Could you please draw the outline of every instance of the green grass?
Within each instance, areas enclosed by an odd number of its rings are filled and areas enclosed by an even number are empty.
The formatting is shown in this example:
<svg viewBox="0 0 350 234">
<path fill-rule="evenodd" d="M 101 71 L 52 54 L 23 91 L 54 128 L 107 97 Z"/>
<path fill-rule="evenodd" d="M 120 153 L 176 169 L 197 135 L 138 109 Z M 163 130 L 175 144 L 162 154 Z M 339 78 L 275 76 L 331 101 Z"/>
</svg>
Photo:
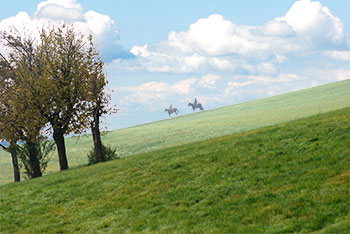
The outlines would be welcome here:
<svg viewBox="0 0 350 234">
<path fill-rule="evenodd" d="M 17 184 L 13 183 L 0 186 L 0 233 L 127 233 L 312 233 L 350 233 L 350 107 L 307 118 L 250 131 L 123 158 L 106 163 L 60 172 Z"/>
<path fill-rule="evenodd" d="M 120 157 L 122 157 L 144 152 L 149 152 L 168 147 L 204 140 L 235 133 L 242 132 L 276 124 L 350 106 L 350 80 L 338 82 L 295 92 L 226 107 L 178 117 L 152 123 L 114 131 L 109 133 L 103 137 L 103 142 L 108 145 L 118 148 L 117 152 Z M 92 139 L 89 137 L 69 138 L 66 141 L 69 164 L 72 167 L 80 166 L 87 163 L 87 153 L 92 147 Z M 11 182 L 13 179 L 10 156 L 0 150 L 0 184 Z M 59 171 L 58 159 L 55 153 L 48 168 L 48 173 Z"/>
</svg>

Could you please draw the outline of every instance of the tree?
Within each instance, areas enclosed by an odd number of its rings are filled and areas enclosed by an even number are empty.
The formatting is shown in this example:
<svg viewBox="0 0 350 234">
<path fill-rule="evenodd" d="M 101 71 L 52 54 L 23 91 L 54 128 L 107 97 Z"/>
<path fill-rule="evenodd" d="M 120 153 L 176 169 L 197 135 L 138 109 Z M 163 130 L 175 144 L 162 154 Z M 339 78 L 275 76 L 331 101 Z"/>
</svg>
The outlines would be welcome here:
<svg viewBox="0 0 350 234">
<path fill-rule="evenodd" d="M 14 123 L 15 132 L 21 136 L 17 139 L 25 140 L 34 155 L 35 153 L 35 138 L 33 133 L 38 134 L 44 127 L 49 125 L 57 148 L 61 171 L 68 169 L 68 162 L 66 152 L 64 136 L 71 133 L 80 134 L 90 128 L 94 137 L 95 151 L 99 161 L 104 161 L 99 127 L 101 115 L 110 113 L 108 106 L 110 98 L 104 91 L 107 84 L 103 70 L 104 63 L 99 57 L 99 53 L 95 50 L 92 40 L 92 36 L 86 38 L 81 34 L 76 32 L 73 27 L 63 24 L 55 27 L 49 27 L 40 31 L 40 39 L 33 40 L 27 37 L 15 36 L 11 34 L 3 34 L 7 45 L 14 52 L 10 54 L 10 62 L 3 56 L 4 64 L 10 65 L 8 74 L 12 74 L 12 79 L 10 83 L 14 89 L 15 96 L 12 105 L 16 111 L 8 119 L 17 119 Z M 29 130 L 18 121 L 16 113 L 20 110 L 28 112 L 27 116 L 31 117 L 32 122 Z M 19 120 L 25 120 L 21 113 Z M 26 137 L 29 133 L 31 137 Z"/>
<path fill-rule="evenodd" d="M 92 35 L 86 38 L 81 34 L 76 32 L 69 26 L 64 25 L 58 29 L 52 29 L 47 33 L 44 29 L 41 34 L 40 56 L 45 60 L 47 65 L 48 76 L 44 77 L 46 85 L 45 92 L 41 97 L 47 97 L 51 93 L 55 93 L 51 100 L 45 99 L 40 101 L 42 109 L 41 114 L 46 118 L 53 128 L 53 134 L 57 147 L 62 171 L 68 168 L 64 143 L 64 135 L 71 133 L 79 134 L 90 127 L 93 136 L 95 157 L 97 162 L 105 161 L 102 145 L 100 127 L 101 116 L 112 113 L 113 109 L 109 107 L 110 96 L 105 91 L 107 81 L 103 70 L 104 64 L 94 46 Z"/>
<path fill-rule="evenodd" d="M 43 29 L 41 32 L 41 42 L 38 47 L 38 55 L 44 65 L 44 69 L 43 73 L 39 78 L 39 85 L 37 88 L 39 94 L 33 102 L 33 105 L 36 105 L 42 117 L 45 118 L 52 128 L 54 141 L 56 143 L 61 171 L 68 169 L 68 164 L 65 145 L 64 135 L 72 133 L 79 134 L 86 130 L 89 125 L 88 100 L 86 100 L 85 88 L 87 81 L 87 69 L 85 44 L 83 35 L 76 32 L 69 26 L 63 25 L 57 29 L 53 28 L 47 31 Z"/>
<path fill-rule="evenodd" d="M 29 38 L 24 39 L 18 35 L 10 35 L 2 32 L 1 36 L 5 41 L 5 46 L 9 48 L 10 52 L 7 59 L 4 55 L 0 55 L 0 81 L 1 85 L 0 92 L 0 121 L 3 125 L 0 129 L 0 135 L 2 139 L 6 139 L 11 145 L 7 150 L 11 152 L 15 175 L 15 180 L 17 180 L 18 162 L 17 157 L 14 151 L 17 141 L 25 142 L 28 146 L 29 158 L 30 165 L 33 170 L 33 178 L 41 176 L 40 165 L 37 157 L 38 153 L 35 146 L 36 140 L 40 137 L 42 128 L 45 126 L 45 122 L 40 116 L 36 108 L 31 107 L 31 100 L 35 94 L 31 87 L 35 86 L 36 78 L 41 70 L 39 62 L 35 56 L 35 50 L 34 41 Z"/>
<path fill-rule="evenodd" d="M 10 153 L 11 155 L 12 162 L 14 175 L 14 182 L 20 182 L 20 170 L 18 160 L 17 151 L 15 150 L 16 144 L 14 143 L 9 143 L 8 147 L 7 145 L 6 147 L 2 140 L 0 146 L 2 149 Z"/>
<path fill-rule="evenodd" d="M 88 81 L 86 89 L 87 99 L 89 101 L 90 107 L 89 109 L 91 117 L 90 124 L 91 132 L 93 137 L 94 149 L 95 163 L 107 161 L 106 154 L 106 147 L 103 146 L 101 138 L 100 125 L 102 115 L 107 115 L 117 111 L 116 109 L 110 107 L 110 97 L 105 90 L 108 83 L 105 76 L 103 69 L 104 69 L 104 64 L 99 55 L 98 51 L 96 51 L 92 41 L 92 37 L 90 35 L 89 40 L 89 46 L 86 59 L 87 67 L 87 73 Z"/>
<path fill-rule="evenodd" d="M 8 79 L 6 74 L 9 68 L 3 58 L 0 61 L 0 123 L 2 123 L 0 126 L 0 138 L 1 138 L 8 135 L 7 134 L 3 132 L 10 127 L 7 126 L 12 123 L 8 121 L 6 125 L 5 122 L 4 123 L 7 113 L 8 115 L 7 110 L 5 102 L 9 103 L 5 101 L 8 100 L 6 93 Z M 19 167 L 18 160 L 15 148 L 16 142 L 15 144 L 13 140 L 6 144 L 4 143 L 4 139 L 0 139 L 0 147 L 11 154 L 13 168 L 14 174 L 14 181 L 16 182 L 20 182 L 20 172 Z"/>
</svg>

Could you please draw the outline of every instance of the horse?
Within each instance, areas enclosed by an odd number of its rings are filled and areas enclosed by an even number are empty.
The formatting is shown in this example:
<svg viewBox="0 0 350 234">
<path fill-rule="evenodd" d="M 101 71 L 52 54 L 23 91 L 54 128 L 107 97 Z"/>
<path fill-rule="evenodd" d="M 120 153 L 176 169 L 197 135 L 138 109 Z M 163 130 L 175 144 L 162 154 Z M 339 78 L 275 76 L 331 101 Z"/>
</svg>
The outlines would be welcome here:
<svg viewBox="0 0 350 234">
<path fill-rule="evenodd" d="M 195 103 L 188 103 L 188 106 L 191 106 L 194 112 L 196 108 L 199 108 L 202 112 L 203 110 L 203 108 L 201 103 L 196 103 L 196 100 Z"/>
<path fill-rule="evenodd" d="M 176 108 L 168 108 L 170 109 L 165 109 L 165 112 L 168 112 L 170 118 L 170 116 L 173 112 L 174 113 L 177 115 L 179 112 L 180 111 Z"/>
</svg>

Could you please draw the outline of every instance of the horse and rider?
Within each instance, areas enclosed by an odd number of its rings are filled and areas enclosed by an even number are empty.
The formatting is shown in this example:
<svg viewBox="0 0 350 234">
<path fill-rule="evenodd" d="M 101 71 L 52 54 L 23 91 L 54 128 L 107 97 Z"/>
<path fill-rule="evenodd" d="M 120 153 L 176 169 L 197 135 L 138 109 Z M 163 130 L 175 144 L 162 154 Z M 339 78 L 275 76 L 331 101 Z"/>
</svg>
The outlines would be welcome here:
<svg viewBox="0 0 350 234">
<path fill-rule="evenodd" d="M 188 106 L 191 106 L 194 112 L 198 107 L 202 112 L 204 110 L 201 103 L 197 103 L 197 100 L 196 97 L 194 103 L 188 103 Z"/>
<path fill-rule="evenodd" d="M 191 106 L 194 112 L 198 107 L 202 112 L 204 110 L 201 103 L 198 103 L 196 97 L 194 103 L 188 103 L 188 106 Z M 180 112 L 179 111 L 177 108 L 173 108 L 172 104 L 169 105 L 171 106 L 167 109 L 165 109 L 165 112 L 168 112 L 169 116 L 170 117 L 172 113 L 175 113 L 176 115 Z"/>
<path fill-rule="evenodd" d="M 177 108 L 173 108 L 172 104 L 171 103 L 169 109 L 165 109 L 165 112 L 168 112 L 170 118 L 170 116 L 173 112 L 174 113 L 177 115 L 179 112 Z"/>
</svg>

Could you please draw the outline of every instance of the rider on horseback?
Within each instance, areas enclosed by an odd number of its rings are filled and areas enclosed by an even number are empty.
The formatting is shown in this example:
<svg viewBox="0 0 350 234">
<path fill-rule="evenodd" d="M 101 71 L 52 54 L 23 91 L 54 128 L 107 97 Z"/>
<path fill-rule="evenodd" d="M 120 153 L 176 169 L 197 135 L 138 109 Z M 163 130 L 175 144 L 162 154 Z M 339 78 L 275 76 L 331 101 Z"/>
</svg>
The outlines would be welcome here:
<svg viewBox="0 0 350 234">
<path fill-rule="evenodd" d="M 177 115 L 179 112 L 177 108 L 173 108 L 172 104 L 171 103 L 169 109 L 165 109 L 165 112 L 168 112 L 170 118 L 170 116 L 173 112 L 174 113 Z"/>
<path fill-rule="evenodd" d="M 194 103 L 189 103 L 188 106 L 191 106 L 193 109 L 194 112 L 196 108 L 198 108 L 202 111 L 203 111 L 203 107 L 202 107 L 201 103 L 198 103 L 196 97 Z"/>
</svg>

